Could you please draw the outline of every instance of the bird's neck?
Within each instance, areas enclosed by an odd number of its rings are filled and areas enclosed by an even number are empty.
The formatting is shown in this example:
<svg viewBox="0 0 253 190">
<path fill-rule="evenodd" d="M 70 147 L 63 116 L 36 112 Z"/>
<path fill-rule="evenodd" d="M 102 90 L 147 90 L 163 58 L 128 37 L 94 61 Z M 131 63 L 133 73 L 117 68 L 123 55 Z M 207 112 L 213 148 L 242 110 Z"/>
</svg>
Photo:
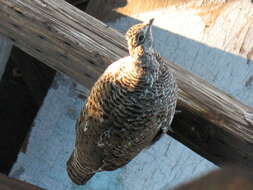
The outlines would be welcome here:
<svg viewBox="0 0 253 190">
<path fill-rule="evenodd" d="M 157 70 L 159 66 L 159 65 L 154 55 L 154 50 L 150 48 L 151 49 L 145 49 L 144 46 L 139 46 L 137 47 L 129 50 L 131 56 L 136 67 L 140 67 L 139 68 L 152 71 L 153 70 Z"/>
<path fill-rule="evenodd" d="M 132 80 L 130 81 L 136 81 L 136 85 L 144 86 L 148 86 L 152 87 L 154 83 L 154 82 L 158 80 L 159 72 L 159 64 L 154 54 L 154 51 L 145 51 L 145 49 L 140 46 L 132 52 L 130 52 L 131 60 L 132 58 L 131 64 L 127 69 L 126 76 Z"/>
</svg>

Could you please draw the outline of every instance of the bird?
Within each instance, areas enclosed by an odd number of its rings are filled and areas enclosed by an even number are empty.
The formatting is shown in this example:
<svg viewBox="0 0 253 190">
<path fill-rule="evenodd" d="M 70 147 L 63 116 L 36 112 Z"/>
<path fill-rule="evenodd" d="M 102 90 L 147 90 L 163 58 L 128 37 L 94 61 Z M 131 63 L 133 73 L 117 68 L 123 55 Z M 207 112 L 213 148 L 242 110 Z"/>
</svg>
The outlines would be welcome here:
<svg viewBox="0 0 253 190">
<path fill-rule="evenodd" d="M 169 67 L 167 61 L 155 51 L 152 32 L 152 27 L 154 18 L 132 26 L 126 33 L 126 39 L 128 44 L 129 56 L 122 58 L 108 66 L 104 72 L 95 83 L 90 92 L 79 118 L 76 123 L 76 137 L 74 149 L 67 163 L 67 172 L 71 181 L 78 185 L 84 185 L 95 173 L 103 171 L 111 171 L 124 166 L 128 163 L 144 149 L 150 146 L 169 130 L 171 130 L 170 126 L 175 113 L 178 89 L 175 77 L 173 72 Z"/>
</svg>

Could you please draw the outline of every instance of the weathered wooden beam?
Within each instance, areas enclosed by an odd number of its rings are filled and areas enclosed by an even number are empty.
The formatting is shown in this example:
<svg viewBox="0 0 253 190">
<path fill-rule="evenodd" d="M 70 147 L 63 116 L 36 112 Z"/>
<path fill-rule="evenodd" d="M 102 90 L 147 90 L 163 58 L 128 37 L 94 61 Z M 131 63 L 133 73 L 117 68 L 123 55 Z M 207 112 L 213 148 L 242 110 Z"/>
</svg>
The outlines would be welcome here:
<svg viewBox="0 0 253 190">
<path fill-rule="evenodd" d="M 12 42 L 7 38 L 1 35 L 0 36 L 0 80 L 5 70 L 6 64 L 9 58 L 10 52 L 11 52 Z"/>
<path fill-rule="evenodd" d="M 127 55 L 127 50 L 125 41 L 123 35 L 115 31 L 106 25 L 70 5 L 64 1 L 56 1 L 52 0 L 44 1 L 40 0 L 34 1 L 25 0 L 21 1 L 11 0 L 0 0 L 0 26 L 1 24 L 0 32 L 14 41 L 16 45 L 33 56 L 52 67 L 72 77 L 89 88 L 103 71 L 107 64 Z M 177 115 L 173 124 L 173 128 L 176 133 L 172 135 L 179 139 L 191 148 L 215 163 L 220 164 L 227 162 L 237 163 L 243 166 L 253 167 L 253 140 L 252 119 L 253 109 L 230 97 L 201 79 L 175 64 L 169 62 L 168 64 L 176 74 L 179 87 L 179 96 L 178 108 L 182 112 Z"/>
<path fill-rule="evenodd" d="M 0 174 L 0 189 L 3 190 L 43 190 L 43 189 L 38 187 L 22 181 L 11 178 L 8 177 L 2 174 Z"/>
<path fill-rule="evenodd" d="M 78 5 L 84 4 L 88 2 L 88 0 L 67 0 L 67 2 L 75 6 L 80 6 Z"/>
<path fill-rule="evenodd" d="M 100 20 L 106 21 L 110 21 L 115 20 L 122 16 L 129 16 L 134 17 L 139 14 L 150 11 L 160 10 L 169 7 L 175 6 L 179 7 L 186 6 L 192 9 L 197 8 L 203 8 L 204 11 L 207 8 L 207 11 L 211 11 L 211 14 L 214 13 L 211 19 L 216 18 L 217 14 L 214 9 L 220 9 L 225 4 L 230 2 L 232 0 L 186 0 L 188 1 L 182 0 L 145 0 L 144 4 L 142 0 L 134 0 L 136 1 L 128 0 L 94 0 L 89 2 L 86 12 L 91 15 L 92 15 Z M 92 14 L 96 11 L 96 15 Z M 104 9 L 100 9 L 101 6 Z M 204 14 L 207 15 L 209 14 Z"/>
<path fill-rule="evenodd" d="M 105 61 L 110 62 L 114 61 L 122 57 L 127 55 L 127 49 L 122 35 L 101 22 L 74 7 L 62 0 L 56 1 L 50 0 L 46 2 L 41 0 L 37 1 L 29 1 L 1 0 L 0 11 L 1 9 L 1 27 L 0 32 L 12 39 L 18 47 L 57 70 L 67 74 L 83 84 L 91 87 L 94 82 L 106 67 Z"/>
<path fill-rule="evenodd" d="M 253 178 L 252 171 L 244 170 L 231 167 L 233 168 L 228 168 L 216 170 L 209 173 L 199 178 L 175 188 L 172 189 L 175 190 L 201 190 L 205 189 L 212 190 L 234 190 L 238 189 L 243 190 L 252 190 L 253 188 Z"/>
</svg>

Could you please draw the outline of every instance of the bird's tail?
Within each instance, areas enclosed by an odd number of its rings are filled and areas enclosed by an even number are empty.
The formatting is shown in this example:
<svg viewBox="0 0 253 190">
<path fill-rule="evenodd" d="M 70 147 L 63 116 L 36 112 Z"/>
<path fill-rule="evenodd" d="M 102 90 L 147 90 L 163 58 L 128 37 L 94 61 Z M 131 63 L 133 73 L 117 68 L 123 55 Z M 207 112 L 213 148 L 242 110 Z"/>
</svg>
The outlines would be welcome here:
<svg viewBox="0 0 253 190">
<path fill-rule="evenodd" d="M 67 162 L 67 172 L 69 176 L 73 183 L 77 184 L 78 185 L 83 185 L 96 173 L 89 173 L 85 172 L 79 162 L 74 157 L 74 151 L 71 156 Z"/>
</svg>

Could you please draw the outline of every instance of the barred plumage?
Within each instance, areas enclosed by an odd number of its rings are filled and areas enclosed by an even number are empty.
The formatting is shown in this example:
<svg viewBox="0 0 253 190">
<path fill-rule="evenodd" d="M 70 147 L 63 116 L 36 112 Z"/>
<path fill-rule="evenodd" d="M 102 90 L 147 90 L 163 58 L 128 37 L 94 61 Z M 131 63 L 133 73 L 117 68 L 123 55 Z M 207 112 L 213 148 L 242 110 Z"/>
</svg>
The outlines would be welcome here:
<svg viewBox="0 0 253 190">
<path fill-rule="evenodd" d="M 70 177 L 75 184 L 84 184 L 97 172 L 105 170 L 113 170 L 123 166 L 136 156 L 139 152 L 152 143 L 162 132 L 166 132 L 172 121 L 175 111 L 177 96 L 177 86 L 174 77 L 166 63 L 154 50 L 151 30 L 152 18 L 149 22 L 136 25 L 130 28 L 126 34 L 128 42 L 130 56 L 122 59 L 110 65 L 98 80 L 92 88 L 86 104 L 76 125 L 76 141 L 75 148 L 67 164 L 67 170 Z"/>
</svg>

